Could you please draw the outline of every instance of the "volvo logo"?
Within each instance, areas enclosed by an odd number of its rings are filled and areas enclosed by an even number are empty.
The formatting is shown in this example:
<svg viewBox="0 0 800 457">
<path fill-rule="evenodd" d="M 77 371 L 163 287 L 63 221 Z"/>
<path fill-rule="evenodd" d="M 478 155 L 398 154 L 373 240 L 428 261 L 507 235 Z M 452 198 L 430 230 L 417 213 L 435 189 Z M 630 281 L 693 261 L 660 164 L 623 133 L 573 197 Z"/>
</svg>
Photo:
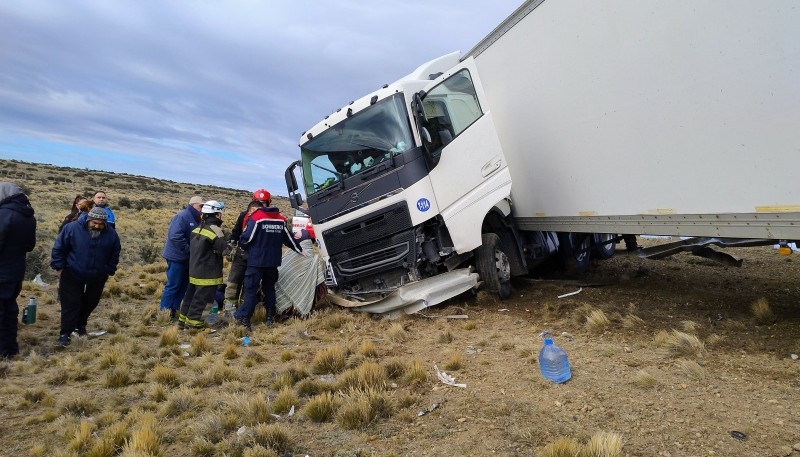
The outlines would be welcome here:
<svg viewBox="0 0 800 457">
<path fill-rule="evenodd" d="M 428 211 L 430 209 L 431 205 L 430 201 L 426 198 L 425 199 L 424 197 L 419 199 L 416 203 L 416 205 L 419 211 L 424 212 Z"/>
<path fill-rule="evenodd" d="M 356 203 L 358 200 L 359 194 L 356 192 L 355 192 L 350 195 L 350 199 L 351 203 Z"/>
</svg>

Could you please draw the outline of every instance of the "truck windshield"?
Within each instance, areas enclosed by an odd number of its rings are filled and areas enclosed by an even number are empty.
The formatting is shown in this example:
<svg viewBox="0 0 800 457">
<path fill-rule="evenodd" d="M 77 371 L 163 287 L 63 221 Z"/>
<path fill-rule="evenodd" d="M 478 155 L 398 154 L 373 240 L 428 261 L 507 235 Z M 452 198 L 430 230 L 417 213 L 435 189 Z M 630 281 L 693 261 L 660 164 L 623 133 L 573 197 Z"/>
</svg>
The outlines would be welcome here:
<svg viewBox="0 0 800 457">
<path fill-rule="evenodd" d="M 413 147 L 413 141 L 405 105 L 402 94 L 396 94 L 381 101 L 359 113 L 340 122 L 301 146 L 301 156 L 306 194 L 311 195 L 338 183 L 349 177 L 363 172 Z"/>
</svg>

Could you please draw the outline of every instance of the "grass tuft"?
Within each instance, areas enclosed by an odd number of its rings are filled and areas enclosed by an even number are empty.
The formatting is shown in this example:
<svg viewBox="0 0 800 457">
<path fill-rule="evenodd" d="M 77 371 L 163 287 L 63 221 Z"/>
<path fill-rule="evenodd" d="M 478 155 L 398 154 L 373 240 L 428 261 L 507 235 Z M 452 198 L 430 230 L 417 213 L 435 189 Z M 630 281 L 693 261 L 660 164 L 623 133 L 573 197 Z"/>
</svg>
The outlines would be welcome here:
<svg viewBox="0 0 800 457">
<path fill-rule="evenodd" d="M 408 337 L 408 333 L 405 329 L 402 324 L 398 323 L 393 323 L 389 328 L 386 333 L 388 340 L 394 343 L 401 343 L 406 341 Z"/>
<path fill-rule="evenodd" d="M 82 419 L 78 428 L 75 433 L 73 439 L 69 442 L 68 446 L 70 450 L 80 453 L 84 452 L 92 443 L 92 434 L 95 429 L 95 425 L 87 419 Z"/>
<path fill-rule="evenodd" d="M 387 377 L 386 369 L 380 365 L 374 362 L 366 362 L 355 368 L 347 371 L 341 375 L 337 386 L 337 390 L 359 389 L 363 390 L 371 388 L 382 389 L 386 387 Z"/>
<path fill-rule="evenodd" d="M 148 412 L 143 414 L 140 418 L 129 438 L 124 446 L 122 455 L 140 456 L 158 456 L 162 455 L 160 451 L 160 438 L 157 432 L 156 418 L 153 413 Z"/>
<path fill-rule="evenodd" d="M 152 375 L 153 381 L 160 385 L 164 385 L 173 387 L 177 387 L 180 383 L 179 377 L 177 371 L 172 368 L 162 364 L 157 364 L 152 370 Z"/>
<path fill-rule="evenodd" d="M 366 390 L 353 390 L 346 394 L 338 411 L 336 417 L 336 421 L 342 428 L 350 430 L 364 429 L 376 420 L 380 418 L 386 418 L 390 417 L 393 411 L 393 406 L 387 392 L 372 389 Z"/>
<path fill-rule="evenodd" d="M 403 382 L 405 385 L 414 386 L 420 385 L 428 381 L 428 375 L 426 370 L 422 362 L 418 360 L 414 360 L 411 365 L 408 369 L 403 376 Z"/>
<path fill-rule="evenodd" d="M 463 366 L 463 357 L 459 354 L 453 354 L 448 361 L 443 364 L 444 368 L 449 371 L 456 371 L 460 370 Z"/>
<path fill-rule="evenodd" d="M 596 433 L 589 439 L 581 453 L 581 457 L 619 457 L 622 452 L 622 440 L 621 436 L 615 433 L 601 431 Z"/>
<path fill-rule="evenodd" d="M 680 369 L 689 379 L 698 380 L 704 379 L 706 377 L 707 373 L 706 369 L 695 361 L 685 360 L 680 362 Z"/>
<path fill-rule="evenodd" d="M 329 392 L 324 392 L 311 398 L 305 406 L 302 411 L 303 416 L 312 421 L 317 423 L 330 421 L 334 417 L 339 406 L 339 402 L 334 395 Z"/>
<path fill-rule="evenodd" d="M 339 373 L 346 365 L 346 357 L 344 349 L 340 346 L 329 346 L 316 354 L 312 363 L 312 372 L 316 374 Z"/>
<path fill-rule="evenodd" d="M 259 424 L 252 428 L 247 435 L 246 440 L 251 447 L 257 446 L 261 446 L 267 449 L 271 449 L 281 455 L 289 453 L 294 445 L 294 441 L 287 430 L 279 424 Z"/>
<path fill-rule="evenodd" d="M 657 382 L 656 378 L 650 373 L 645 370 L 641 370 L 637 372 L 633 379 L 633 384 L 640 388 L 652 388 L 656 386 Z"/>
<path fill-rule="evenodd" d="M 283 388 L 278 394 L 273 402 L 272 408 L 274 413 L 279 414 L 288 413 L 292 407 L 298 405 L 299 401 L 297 395 L 292 388 Z"/>
<path fill-rule="evenodd" d="M 776 321 L 776 317 L 768 301 L 764 298 L 758 298 L 751 306 L 751 311 L 757 324 L 762 325 L 770 325 Z"/>
<path fill-rule="evenodd" d="M 377 349 L 373 340 L 369 339 L 364 339 L 361 343 L 359 347 L 359 353 L 365 357 L 372 358 L 377 358 L 378 354 Z"/>
<path fill-rule="evenodd" d="M 561 437 L 550 443 L 544 447 L 539 455 L 542 457 L 575 457 L 579 456 L 582 449 L 582 447 L 580 443 L 574 439 L 565 437 Z"/>
<path fill-rule="evenodd" d="M 159 347 L 166 347 L 175 346 L 179 344 L 179 330 L 177 326 L 170 326 L 160 334 Z"/>
<path fill-rule="evenodd" d="M 705 344 L 696 336 L 675 330 L 667 336 L 663 347 L 665 355 L 672 357 L 704 357 L 706 354 Z"/>
<path fill-rule="evenodd" d="M 608 328 L 610 324 L 610 320 L 602 310 L 594 310 L 587 316 L 585 326 L 588 331 L 593 334 L 602 334 Z"/>
<path fill-rule="evenodd" d="M 127 386 L 131 382 L 131 378 L 129 370 L 127 366 L 116 366 L 105 373 L 104 385 L 109 388 L 118 388 Z"/>
<path fill-rule="evenodd" d="M 454 339 L 452 333 L 448 331 L 444 331 L 437 336 L 436 342 L 442 344 L 446 344 L 451 343 Z"/>
<path fill-rule="evenodd" d="M 200 356 L 205 353 L 211 352 L 213 348 L 211 344 L 208 340 L 204 332 L 198 332 L 193 338 L 191 342 L 191 351 L 192 355 L 196 356 Z"/>
</svg>

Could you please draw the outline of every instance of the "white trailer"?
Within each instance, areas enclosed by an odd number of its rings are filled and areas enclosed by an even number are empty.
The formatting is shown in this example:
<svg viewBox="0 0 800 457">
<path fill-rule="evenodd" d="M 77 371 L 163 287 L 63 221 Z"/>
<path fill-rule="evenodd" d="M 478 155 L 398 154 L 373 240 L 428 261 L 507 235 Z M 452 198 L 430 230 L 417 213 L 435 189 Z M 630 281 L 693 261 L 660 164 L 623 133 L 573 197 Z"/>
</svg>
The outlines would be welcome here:
<svg viewBox="0 0 800 457">
<path fill-rule="evenodd" d="M 800 145 L 800 10 L 791 0 L 756 3 L 747 1 L 701 2 L 531 0 L 524 4 L 463 58 L 456 52 L 424 64 L 409 75 L 341 108 L 301 136 L 301 159 L 286 170 L 287 185 L 294 207 L 302 203 L 294 171 L 300 166 L 310 211 L 328 267 L 329 283 L 342 304 L 373 311 L 402 309 L 413 312 L 473 287 L 479 278 L 466 267 L 475 266 L 488 287 L 506 297 L 510 291 L 510 276 L 522 274 L 557 253 L 574 264 L 585 265 L 590 254 L 612 255 L 616 235 L 652 234 L 705 237 L 675 249 L 690 249 L 710 243 L 750 245 L 800 240 L 800 196 L 794 176 Z"/>
</svg>

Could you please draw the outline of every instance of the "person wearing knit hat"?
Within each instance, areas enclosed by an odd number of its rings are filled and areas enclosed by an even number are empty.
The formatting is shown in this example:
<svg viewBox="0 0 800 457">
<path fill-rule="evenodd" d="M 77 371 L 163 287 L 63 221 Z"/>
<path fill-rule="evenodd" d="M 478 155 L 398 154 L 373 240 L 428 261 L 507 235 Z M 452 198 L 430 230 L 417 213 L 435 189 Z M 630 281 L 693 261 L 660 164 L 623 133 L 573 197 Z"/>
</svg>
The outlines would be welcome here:
<svg viewBox="0 0 800 457">
<path fill-rule="evenodd" d="M 19 346 L 17 341 L 19 309 L 16 300 L 20 293 L 26 268 L 26 253 L 32 251 L 36 244 L 36 230 L 37 222 L 34 216 L 35 211 L 31 206 L 27 197 L 18 185 L 8 182 L 0 182 L 0 360 L 13 358 L 19 351 Z"/>
<path fill-rule="evenodd" d="M 192 231 L 198 226 L 201 220 L 201 209 L 206 200 L 199 196 L 194 196 L 189 199 L 188 205 L 174 216 L 169 223 L 167 237 L 162 254 L 167 263 L 166 276 L 166 281 L 160 302 L 160 310 L 169 310 L 171 319 L 175 320 L 189 285 L 189 273 L 190 239 Z"/>
<path fill-rule="evenodd" d="M 107 212 L 101 207 L 95 207 L 90 210 L 86 217 L 67 224 L 57 237 L 51 253 L 51 267 L 59 274 L 59 287 L 58 292 L 61 302 L 61 327 L 58 345 L 64 348 L 70 344 L 73 333 L 84 337 L 87 333 L 86 326 L 90 315 L 98 304 L 108 277 L 115 274 L 119 260 L 121 245 L 119 237 L 114 229 L 109 226 Z"/>
</svg>

